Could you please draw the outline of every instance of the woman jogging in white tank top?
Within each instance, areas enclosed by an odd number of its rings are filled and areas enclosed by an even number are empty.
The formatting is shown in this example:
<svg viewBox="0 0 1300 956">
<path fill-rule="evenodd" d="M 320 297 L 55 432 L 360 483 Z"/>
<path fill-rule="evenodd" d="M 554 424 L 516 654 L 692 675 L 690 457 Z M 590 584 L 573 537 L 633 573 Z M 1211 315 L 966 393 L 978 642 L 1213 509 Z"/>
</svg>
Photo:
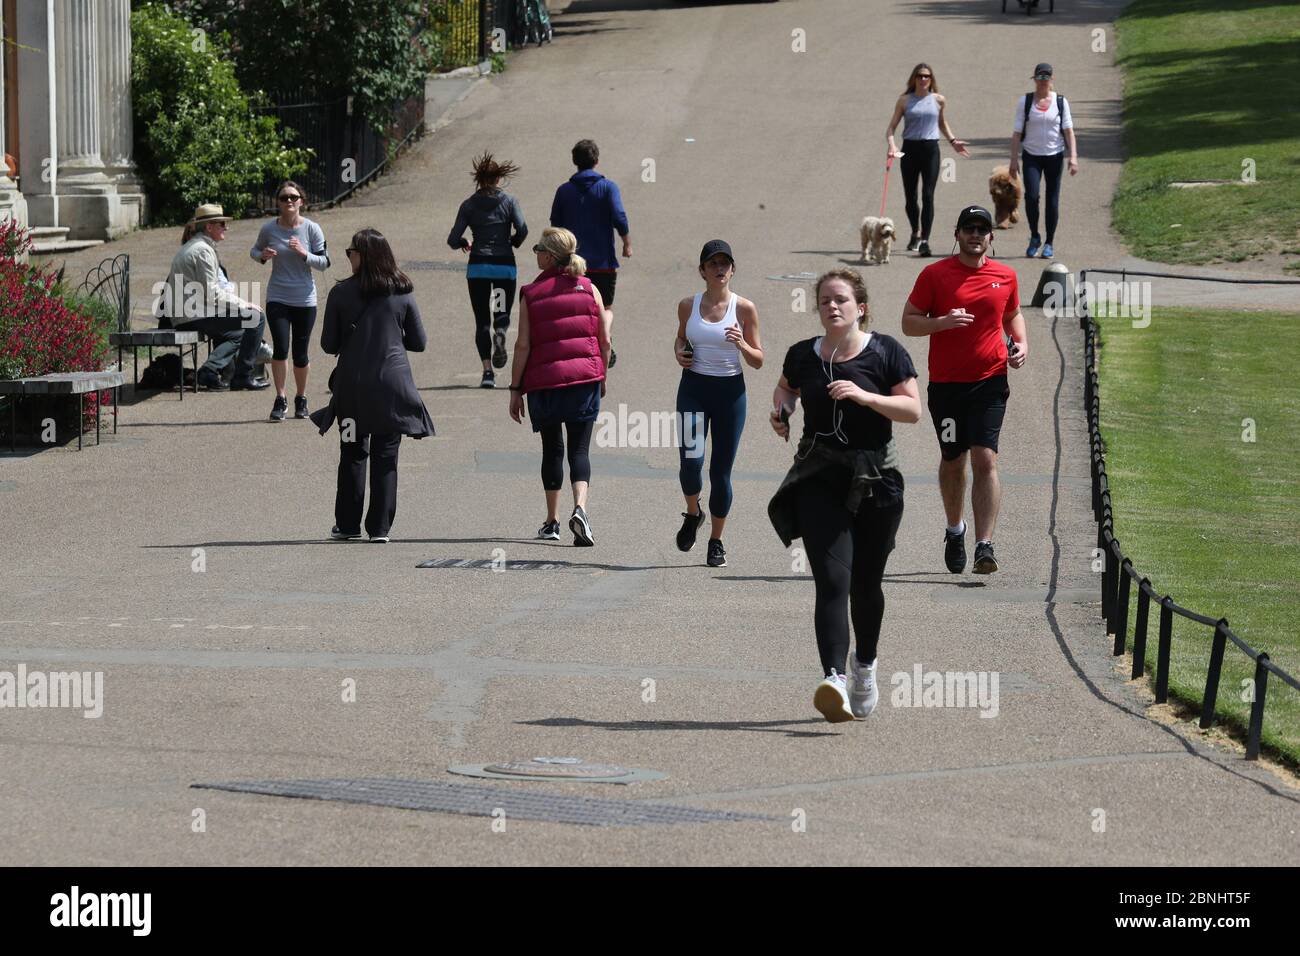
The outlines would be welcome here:
<svg viewBox="0 0 1300 956">
<path fill-rule="evenodd" d="M 697 531 L 706 516 L 699 503 L 706 438 L 712 433 L 709 509 L 712 520 L 706 560 L 709 567 L 726 567 L 726 559 L 721 537 L 732 502 L 731 474 L 746 416 L 746 399 L 742 360 L 755 370 L 763 364 L 756 306 L 730 290 L 729 284 L 736 271 L 731 247 L 723 240 L 710 240 L 702 249 L 699 269 L 707 290 L 679 301 L 675 355 L 683 370 L 676 401 L 681 436 L 679 477 L 687 508 L 676 540 L 679 551 L 688 552 L 695 544 Z"/>
</svg>

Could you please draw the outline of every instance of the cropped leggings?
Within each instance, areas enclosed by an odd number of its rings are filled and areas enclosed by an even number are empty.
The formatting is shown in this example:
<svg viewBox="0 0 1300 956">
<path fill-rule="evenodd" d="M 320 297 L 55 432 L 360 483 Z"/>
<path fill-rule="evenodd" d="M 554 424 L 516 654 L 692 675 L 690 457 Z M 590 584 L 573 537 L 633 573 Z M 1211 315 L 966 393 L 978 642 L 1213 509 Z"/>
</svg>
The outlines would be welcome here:
<svg viewBox="0 0 1300 956">
<path fill-rule="evenodd" d="M 923 238 L 929 239 L 934 216 L 934 193 L 940 170 L 939 140 L 921 140 L 905 139 L 903 143 L 903 156 L 900 163 L 905 199 L 905 207 L 912 232 Z M 921 186 L 921 200 L 918 208 L 917 194 L 918 178 Z"/>
<path fill-rule="evenodd" d="M 1021 155 L 1024 179 L 1024 198 L 1028 225 L 1033 236 L 1038 236 L 1040 183 L 1046 179 L 1046 227 L 1045 242 L 1053 244 L 1059 219 L 1059 200 L 1065 152 L 1047 156 L 1038 156 L 1022 151 Z"/>
<path fill-rule="evenodd" d="M 568 429 L 568 459 L 571 482 L 589 482 L 591 475 L 589 449 L 595 421 L 586 421 L 541 426 L 540 430 L 543 446 L 541 472 L 543 486 L 546 491 L 557 491 L 562 488 L 564 480 L 565 443 L 562 429 Z"/>
<path fill-rule="evenodd" d="M 317 316 L 317 308 L 313 306 L 293 306 L 273 301 L 266 304 L 266 316 L 273 340 L 273 358 L 277 361 L 287 360 L 292 346 L 293 364 L 297 369 L 309 366 L 309 350 L 310 338 Z"/>
<path fill-rule="evenodd" d="M 695 496 L 701 493 L 704 450 L 708 435 L 712 430 L 712 448 L 709 467 L 710 489 L 708 511 L 718 518 L 727 517 L 733 500 L 731 475 L 746 417 L 746 395 L 743 373 L 729 376 L 708 376 L 684 368 L 677 395 L 677 409 L 681 434 L 679 479 L 684 496 Z"/>
<path fill-rule="evenodd" d="M 868 664 L 876 658 L 884 610 L 883 575 L 903 513 L 902 502 L 891 508 L 877 508 L 868 500 L 862 503 L 855 517 L 844 506 L 848 482 L 831 481 L 816 477 L 802 482 L 797 491 L 798 518 L 806 554 L 815 582 L 814 628 L 824 674 L 828 677 L 832 668 L 843 675 L 850 644 L 849 626 L 850 614 L 857 643 L 856 652 L 859 663 Z"/>
</svg>

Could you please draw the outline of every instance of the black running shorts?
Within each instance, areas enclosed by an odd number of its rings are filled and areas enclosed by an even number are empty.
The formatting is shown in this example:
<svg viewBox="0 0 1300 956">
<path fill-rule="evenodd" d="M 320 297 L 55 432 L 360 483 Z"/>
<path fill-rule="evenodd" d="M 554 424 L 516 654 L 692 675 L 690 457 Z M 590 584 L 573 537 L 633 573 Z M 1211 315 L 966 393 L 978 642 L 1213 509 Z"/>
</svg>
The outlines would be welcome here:
<svg viewBox="0 0 1300 956">
<path fill-rule="evenodd" d="M 601 294 L 605 308 L 612 308 L 615 296 L 617 272 L 590 272 L 586 276 Z"/>
<path fill-rule="evenodd" d="M 974 446 L 981 446 L 996 452 L 1009 392 L 1007 376 L 1001 375 L 970 383 L 955 383 L 941 382 L 928 384 L 928 407 L 940 445 L 943 460 L 953 461 Z"/>
</svg>

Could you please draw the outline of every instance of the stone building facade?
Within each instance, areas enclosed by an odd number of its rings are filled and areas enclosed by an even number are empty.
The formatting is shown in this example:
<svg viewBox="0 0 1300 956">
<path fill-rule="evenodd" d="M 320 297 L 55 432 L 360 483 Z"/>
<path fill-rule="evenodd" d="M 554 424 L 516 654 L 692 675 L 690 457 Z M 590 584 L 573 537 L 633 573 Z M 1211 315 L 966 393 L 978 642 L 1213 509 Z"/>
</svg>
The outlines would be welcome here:
<svg viewBox="0 0 1300 956">
<path fill-rule="evenodd" d="M 130 0 L 0 0 L 0 22 L 4 38 L 0 75 L 0 150 L 7 160 L 0 172 L 0 219 L 15 216 L 41 234 L 74 240 L 109 240 L 144 224 L 147 204 L 132 159 Z"/>
</svg>

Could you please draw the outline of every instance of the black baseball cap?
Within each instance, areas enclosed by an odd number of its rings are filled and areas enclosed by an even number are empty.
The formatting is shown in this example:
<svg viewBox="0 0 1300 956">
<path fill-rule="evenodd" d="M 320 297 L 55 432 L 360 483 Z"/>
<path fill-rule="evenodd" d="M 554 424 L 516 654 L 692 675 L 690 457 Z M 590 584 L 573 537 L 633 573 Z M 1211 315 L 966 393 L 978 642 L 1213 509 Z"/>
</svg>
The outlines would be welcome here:
<svg viewBox="0 0 1300 956">
<path fill-rule="evenodd" d="M 1051 64 L 1043 62 L 1037 65 L 1034 70 L 1034 77 L 1042 74 L 1053 75 L 1053 69 Z"/>
<path fill-rule="evenodd" d="M 992 214 L 984 207 L 977 205 L 972 205 L 964 208 L 959 215 L 956 228 L 960 229 L 964 226 L 977 221 L 986 223 L 990 228 L 994 228 L 994 220 Z"/>
<path fill-rule="evenodd" d="M 730 246 L 725 240 L 715 239 L 709 241 L 704 245 L 700 254 L 700 265 L 704 264 L 715 255 L 724 254 L 735 266 L 735 260 Z"/>
</svg>

